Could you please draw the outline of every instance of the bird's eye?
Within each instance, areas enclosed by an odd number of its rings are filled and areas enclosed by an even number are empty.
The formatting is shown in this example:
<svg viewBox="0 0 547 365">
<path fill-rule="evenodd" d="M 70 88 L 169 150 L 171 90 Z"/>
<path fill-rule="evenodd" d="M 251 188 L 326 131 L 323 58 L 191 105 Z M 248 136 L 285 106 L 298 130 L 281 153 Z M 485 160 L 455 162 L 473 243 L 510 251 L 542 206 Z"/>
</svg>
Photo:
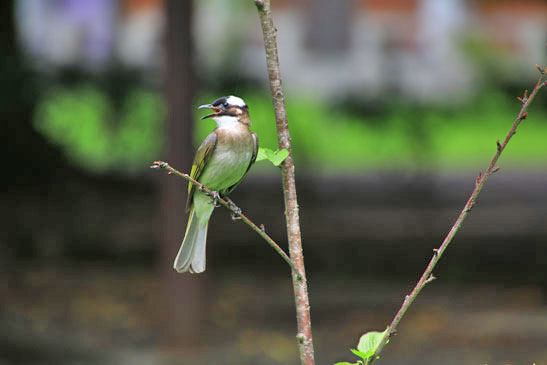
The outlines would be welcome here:
<svg viewBox="0 0 547 365">
<path fill-rule="evenodd" d="M 225 108 L 228 108 L 229 104 L 226 102 L 224 102 L 223 105 Z"/>
</svg>

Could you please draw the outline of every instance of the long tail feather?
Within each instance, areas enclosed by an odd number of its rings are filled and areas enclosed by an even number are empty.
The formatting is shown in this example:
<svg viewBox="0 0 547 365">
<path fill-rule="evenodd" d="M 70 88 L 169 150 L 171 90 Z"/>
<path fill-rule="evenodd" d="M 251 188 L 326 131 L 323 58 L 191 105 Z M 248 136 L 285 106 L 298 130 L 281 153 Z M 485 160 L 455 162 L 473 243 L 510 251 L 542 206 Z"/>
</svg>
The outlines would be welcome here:
<svg viewBox="0 0 547 365">
<path fill-rule="evenodd" d="M 194 249 L 193 256 L 190 267 L 189 271 L 192 273 L 201 273 L 205 271 L 206 267 L 206 244 L 208 225 L 208 220 L 204 226 L 198 227 L 197 235 L 196 239 L 194 243 Z"/>
<path fill-rule="evenodd" d="M 195 273 L 199 273 L 205 271 L 205 251 L 208 221 L 200 225 L 199 219 L 195 215 L 195 210 L 192 210 L 190 216 L 185 236 L 174 262 L 174 269 L 180 273 L 188 271 Z"/>
</svg>

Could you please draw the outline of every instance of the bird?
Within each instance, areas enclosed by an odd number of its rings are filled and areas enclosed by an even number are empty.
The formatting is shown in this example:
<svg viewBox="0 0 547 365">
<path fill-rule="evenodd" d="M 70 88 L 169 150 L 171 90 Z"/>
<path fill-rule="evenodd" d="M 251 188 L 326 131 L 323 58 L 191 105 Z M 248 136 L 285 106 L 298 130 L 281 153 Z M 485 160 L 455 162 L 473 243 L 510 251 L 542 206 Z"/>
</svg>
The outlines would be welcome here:
<svg viewBox="0 0 547 365">
<path fill-rule="evenodd" d="M 201 184 L 214 191 L 216 197 L 227 197 L 240 183 L 255 161 L 257 156 L 259 143 L 257 134 L 250 131 L 251 123 L 248 107 L 241 98 L 232 95 L 219 98 L 212 103 L 199 106 L 198 109 L 211 109 L 214 113 L 203 116 L 201 120 L 211 118 L 216 122 L 216 127 L 205 139 L 197 150 L 192 166 L 190 176 Z M 185 235 L 173 265 L 177 272 L 201 273 L 205 271 L 206 263 L 206 244 L 208 225 L 212 213 L 215 207 L 215 200 L 195 187 L 193 183 L 189 182 L 186 210 L 189 216 Z"/>
</svg>

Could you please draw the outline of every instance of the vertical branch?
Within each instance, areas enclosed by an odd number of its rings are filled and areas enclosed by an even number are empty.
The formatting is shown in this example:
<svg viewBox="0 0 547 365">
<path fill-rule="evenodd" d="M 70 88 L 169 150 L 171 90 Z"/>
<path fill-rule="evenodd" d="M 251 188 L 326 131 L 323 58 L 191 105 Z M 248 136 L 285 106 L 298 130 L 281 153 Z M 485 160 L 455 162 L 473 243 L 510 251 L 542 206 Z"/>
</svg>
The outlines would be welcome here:
<svg viewBox="0 0 547 365">
<path fill-rule="evenodd" d="M 314 365 L 314 354 L 311 327 L 310 310 L 302 247 L 295 179 L 294 166 L 291 149 L 291 142 L 286 113 L 285 100 L 280 73 L 276 36 L 277 30 L 273 23 L 270 4 L 270 0 L 254 0 L 260 19 L 263 33 L 267 65 L 275 115 L 279 148 L 288 150 L 289 155 L 284 161 L 281 166 L 285 206 L 285 211 L 290 257 L 294 265 L 300 273 L 300 279 L 297 272 L 293 272 L 292 276 L 295 298 L 298 332 L 297 337 L 300 354 L 301 365 Z"/>
</svg>

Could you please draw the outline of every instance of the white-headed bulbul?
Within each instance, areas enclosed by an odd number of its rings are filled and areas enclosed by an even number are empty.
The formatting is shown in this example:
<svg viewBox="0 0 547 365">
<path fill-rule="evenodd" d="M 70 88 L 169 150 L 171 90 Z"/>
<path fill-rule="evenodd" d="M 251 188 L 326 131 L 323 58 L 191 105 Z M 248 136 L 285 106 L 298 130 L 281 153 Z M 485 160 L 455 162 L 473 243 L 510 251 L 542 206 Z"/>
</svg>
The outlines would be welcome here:
<svg viewBox="0 0 547 365">
<path fill-rule="evenodd" d="M 228 96 L 217 99 L 211 104 L 202 105 L 198 109 L 209 108 L 215 112 L 200 119 L 212 118 L 216 122 L 217 126 L 206 138 L 196 152 L 190 176 L 205 186 L 224 197 L 231 193 L 241 181 L 256 159 L 258 150 L 258 136 L 250 131 L 251 122 L 247 106 L 241 98 L 233 96 Z M 188 190 L 187 211 L 189 215 L 186 232 L 181 246 L 174 262 L 174 269 L 180 273 L 188 271 L 192 273 L 200 273 L 206 270 L 206 239 L 209 220 L 215 206 L 211 198 L 195 188 L 195 184 L 189 183 Z"/>
</svg>

